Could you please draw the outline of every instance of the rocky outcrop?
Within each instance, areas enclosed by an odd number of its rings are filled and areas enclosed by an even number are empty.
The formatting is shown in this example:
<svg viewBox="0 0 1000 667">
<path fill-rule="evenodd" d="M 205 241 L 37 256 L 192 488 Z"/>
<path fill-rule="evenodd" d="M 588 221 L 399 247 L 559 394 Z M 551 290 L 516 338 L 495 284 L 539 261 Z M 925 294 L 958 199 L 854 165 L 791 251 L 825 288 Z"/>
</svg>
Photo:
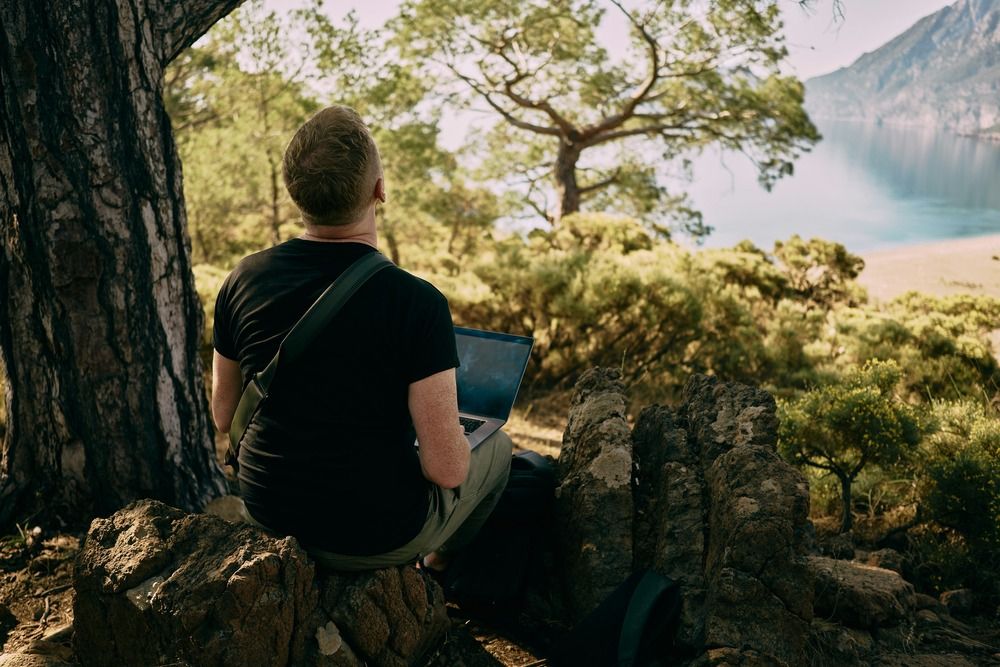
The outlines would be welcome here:
<svg viewBox="0 0 1000 667">
<path fill-rule="evenodd" d="M 973 610 L 974 602 L 974 594 L 972 590 L 968 589 L 955 589 L 957 590 L 945 591 L 940 596 L 940 601 L 947 609 L 950 614 L 968 614 Z"/>
<path fill-rule="evenodd" d="M 632 450 L 630 429 L 627 422 L 624 389 L 617 371 L 597 367 L 585 373 L 577 383 L 564 435 L 558 466 L 560 483 L 556 491 L 555 515 L 568 611 L 573 620 L 579 620 L 624 581 L 632 571 L 632 535 L 633 505 L 631 484 L 632 468 Z"/>
<path fill-rule="evenodd" d="M 593 552 L 629 555 L 635 568 L 651 568 L 682 583 L 684 603 L 673 659 L 688 664 L 739 664 L 798 665 L 806 662 L 806 640 L 812 615 L 812 579 L 804 560 L 808 538 L 808 484 L 800 472 L 783 462 L 775 452 L 777 422 L 773 398 L 762 390 L 696 375 L 686 386 L 680 407 L 651 406 L 641 413 L 631 437 L 631 447 L 623 441 L 625 397 L 614 371 L 594 370 L 581 378 L 566 434 L 572 456 L 561 459 L 562 484 L 576 495 L 560 499 L 563 535 L 579 536 L 602 519 L 594 515 L 606 507 L 601 494 L 609 494 L 614 517 L 632 514 L 612 527 L 600 522 L 601 530 L 588 533 L 588 540 L 578 539 L 564 549 L 594 544 Z M 626 498 L 619 485 L 594 484 L 593 462 L 614 460 L 619 484 L 625 455 L 630 455 L 633 471 L 630 498 Z M 605 569 L 602 584 L 612 583 L 611 572 Z M 619 583 L 628 572 L 612 572 Z M 569 582 L 577 574 L 567 570 Z M 585 502 L 574 502 L 585 492 Z"/>
<path fill-rule="evenodd" d="M 231 523 L 214 516 L 189 514 L 155 501 L 139 501 L 105 519 L 94 520 L 75 565 L 75 649 L 81 665 L 146 665 L 174 663 L 196 665 L 409 665 L 440 640 L 448 624 L 440 587 L 411 566 L 353 575 L 320 574 L 293 538 L 275 539 L 250 526 Z"/>
<path fill-rule="evenodd" d="M 810 556 L 807 561 L 815 576 L 815 599 L 816 613 L 828 619 L 834 619 L 847 626 L 863 629 L 894 626 L 912 621 L 916 608 L 916 596 L 912 585 L 901 578 L 896 572 L 851 561 L 837 560 L 819 556 Z"/>
</svg>

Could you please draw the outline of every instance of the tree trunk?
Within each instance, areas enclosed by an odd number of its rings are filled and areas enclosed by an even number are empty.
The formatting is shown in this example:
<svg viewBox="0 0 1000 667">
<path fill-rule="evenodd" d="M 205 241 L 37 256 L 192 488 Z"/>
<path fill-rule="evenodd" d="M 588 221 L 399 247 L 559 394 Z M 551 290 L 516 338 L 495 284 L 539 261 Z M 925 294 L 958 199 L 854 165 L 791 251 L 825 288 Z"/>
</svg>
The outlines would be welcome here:
<svg viewBox="0 0 1000 667">
<path fill-rule="evenodd" d="M 552 217 L 553 225 L 557 225 L 563 216 L 580 211 L 580 192 L 577 180 L 576 169 L 581 153 L 581 147 L 570 140 L 562 138 L 556 160 L 554 176 L 556 182 L 557 208 Z"/>
<path fill-rule="evenodd" d="M 214 436 L 205 399 L 202 365 L 197 352 L 203 317 L 194 287 L 178 157 L 161 96 L 163 67 L 239 1 L 35 0 L 0 3 L 0 215 L 3 253 L 0 257 L 0 360 L 6 369 L 8 426 L 0 460 L 0 528 L 16 519 L 39 518 L 77 524 L 95 514 L 106 514 L 139 497 L 151 496 L 185 508 L 195 508 L 224 491 L 224 480 L 215 461 Z"/>
<path fill-rule="evenodd" d="M 836 473 L 841 483 L 842 491 L 843 511 L 840 532 L 843 533 L 850 531 L 853 524 L 853 519 L 851 510 L 852 504 L 852 479 L 844 474 Z"/>
</svg>

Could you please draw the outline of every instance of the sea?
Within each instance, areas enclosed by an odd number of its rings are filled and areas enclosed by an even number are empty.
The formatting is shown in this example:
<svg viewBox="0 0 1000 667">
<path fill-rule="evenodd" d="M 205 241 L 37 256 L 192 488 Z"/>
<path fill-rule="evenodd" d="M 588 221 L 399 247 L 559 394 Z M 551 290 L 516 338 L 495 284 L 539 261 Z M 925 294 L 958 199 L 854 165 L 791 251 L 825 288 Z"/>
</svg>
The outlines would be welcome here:
<svg viewBox="0 0 1000 667">
<path fill-rule="evenodd" d="M 817 121 L 823 140 L 796 161 L 793 175 L 780 179 L 769 193 L 758 185 L 754 166 L 744 155 L 707 152 L 694 160 L 692 182 L 686 187 L 695 206 L 714 230 L 703 242 L 704 247 L 726 247 L 746 238 L 767 251 L 773 248 L 774 241 L 786 239 L 795 234 L 838 241 L 856 253 L 920 243 L 1000 233 L 1000 142 L 961 136 L 945 130 L 840 121 Z"/>
</svg>

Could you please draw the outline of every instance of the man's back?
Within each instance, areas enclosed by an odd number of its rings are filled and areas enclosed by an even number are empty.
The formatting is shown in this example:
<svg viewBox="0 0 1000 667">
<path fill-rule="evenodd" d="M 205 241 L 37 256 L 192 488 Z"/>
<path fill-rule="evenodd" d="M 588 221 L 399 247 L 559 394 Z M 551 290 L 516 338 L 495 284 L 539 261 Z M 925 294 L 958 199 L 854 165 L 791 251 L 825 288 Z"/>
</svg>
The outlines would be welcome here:
<svg viewBox="0 0 1000 667">
<path fill-rule="evenodd" d="M 447 301 L 433 286 L 395 267 L 377 274 L 351 298 L 297 366 L 280 368 L 268 399 L 246 433 L 240 455 L 240 487 L 249 510 L 261 523 L 297 536 L 308 544 L 342 554 L 376 554 L 399 546 L 417 534 L 426 518 L 429 488 L 412 445 L 414 435 L 406 400 L 410 383 L 458 364 Z M 285 334 L 326 287 L 355 260 L 374 249 L 359 243 L 330 243 L 295 239 L 244 259 L 224 283 L 216 306 L 215 347 L 222 356 L 239 361 L 244 381 L 270 361 Z"/>
</svg>

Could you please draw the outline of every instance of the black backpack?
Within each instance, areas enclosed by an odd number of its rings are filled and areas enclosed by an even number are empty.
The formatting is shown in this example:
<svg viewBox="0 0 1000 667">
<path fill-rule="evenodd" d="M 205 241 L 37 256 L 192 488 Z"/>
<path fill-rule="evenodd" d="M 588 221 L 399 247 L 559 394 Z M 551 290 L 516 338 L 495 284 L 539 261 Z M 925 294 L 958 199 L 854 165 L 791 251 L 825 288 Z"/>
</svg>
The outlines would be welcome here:
<svg viewBox="0 0 1000 667">
<path fill-rule="evenodd" d="M 513 455 L 508 482 L 493 512 L 476 537 L 454 560 L 444 574 L 441 583 L 448 600 L 457 604 L 466 612 L 483 618 L 494 617 L 518 609 L 521 605 L 526 588 L 532 577 L 541 574 L 542 542 L 550 523 L 555 487 L 555 467 L 550 460 L 531 450 Z"/>
<path fill-rule="evenodd" d="M 634 573 L 554 646 L 548 657 L 549 664 L 558 667 L 654 667 L 665 665 L 666 656 L 670 653 L 679 624 L 682 601 L 680 586 L 674 580 L 649 570 Z"/>
</svg>

